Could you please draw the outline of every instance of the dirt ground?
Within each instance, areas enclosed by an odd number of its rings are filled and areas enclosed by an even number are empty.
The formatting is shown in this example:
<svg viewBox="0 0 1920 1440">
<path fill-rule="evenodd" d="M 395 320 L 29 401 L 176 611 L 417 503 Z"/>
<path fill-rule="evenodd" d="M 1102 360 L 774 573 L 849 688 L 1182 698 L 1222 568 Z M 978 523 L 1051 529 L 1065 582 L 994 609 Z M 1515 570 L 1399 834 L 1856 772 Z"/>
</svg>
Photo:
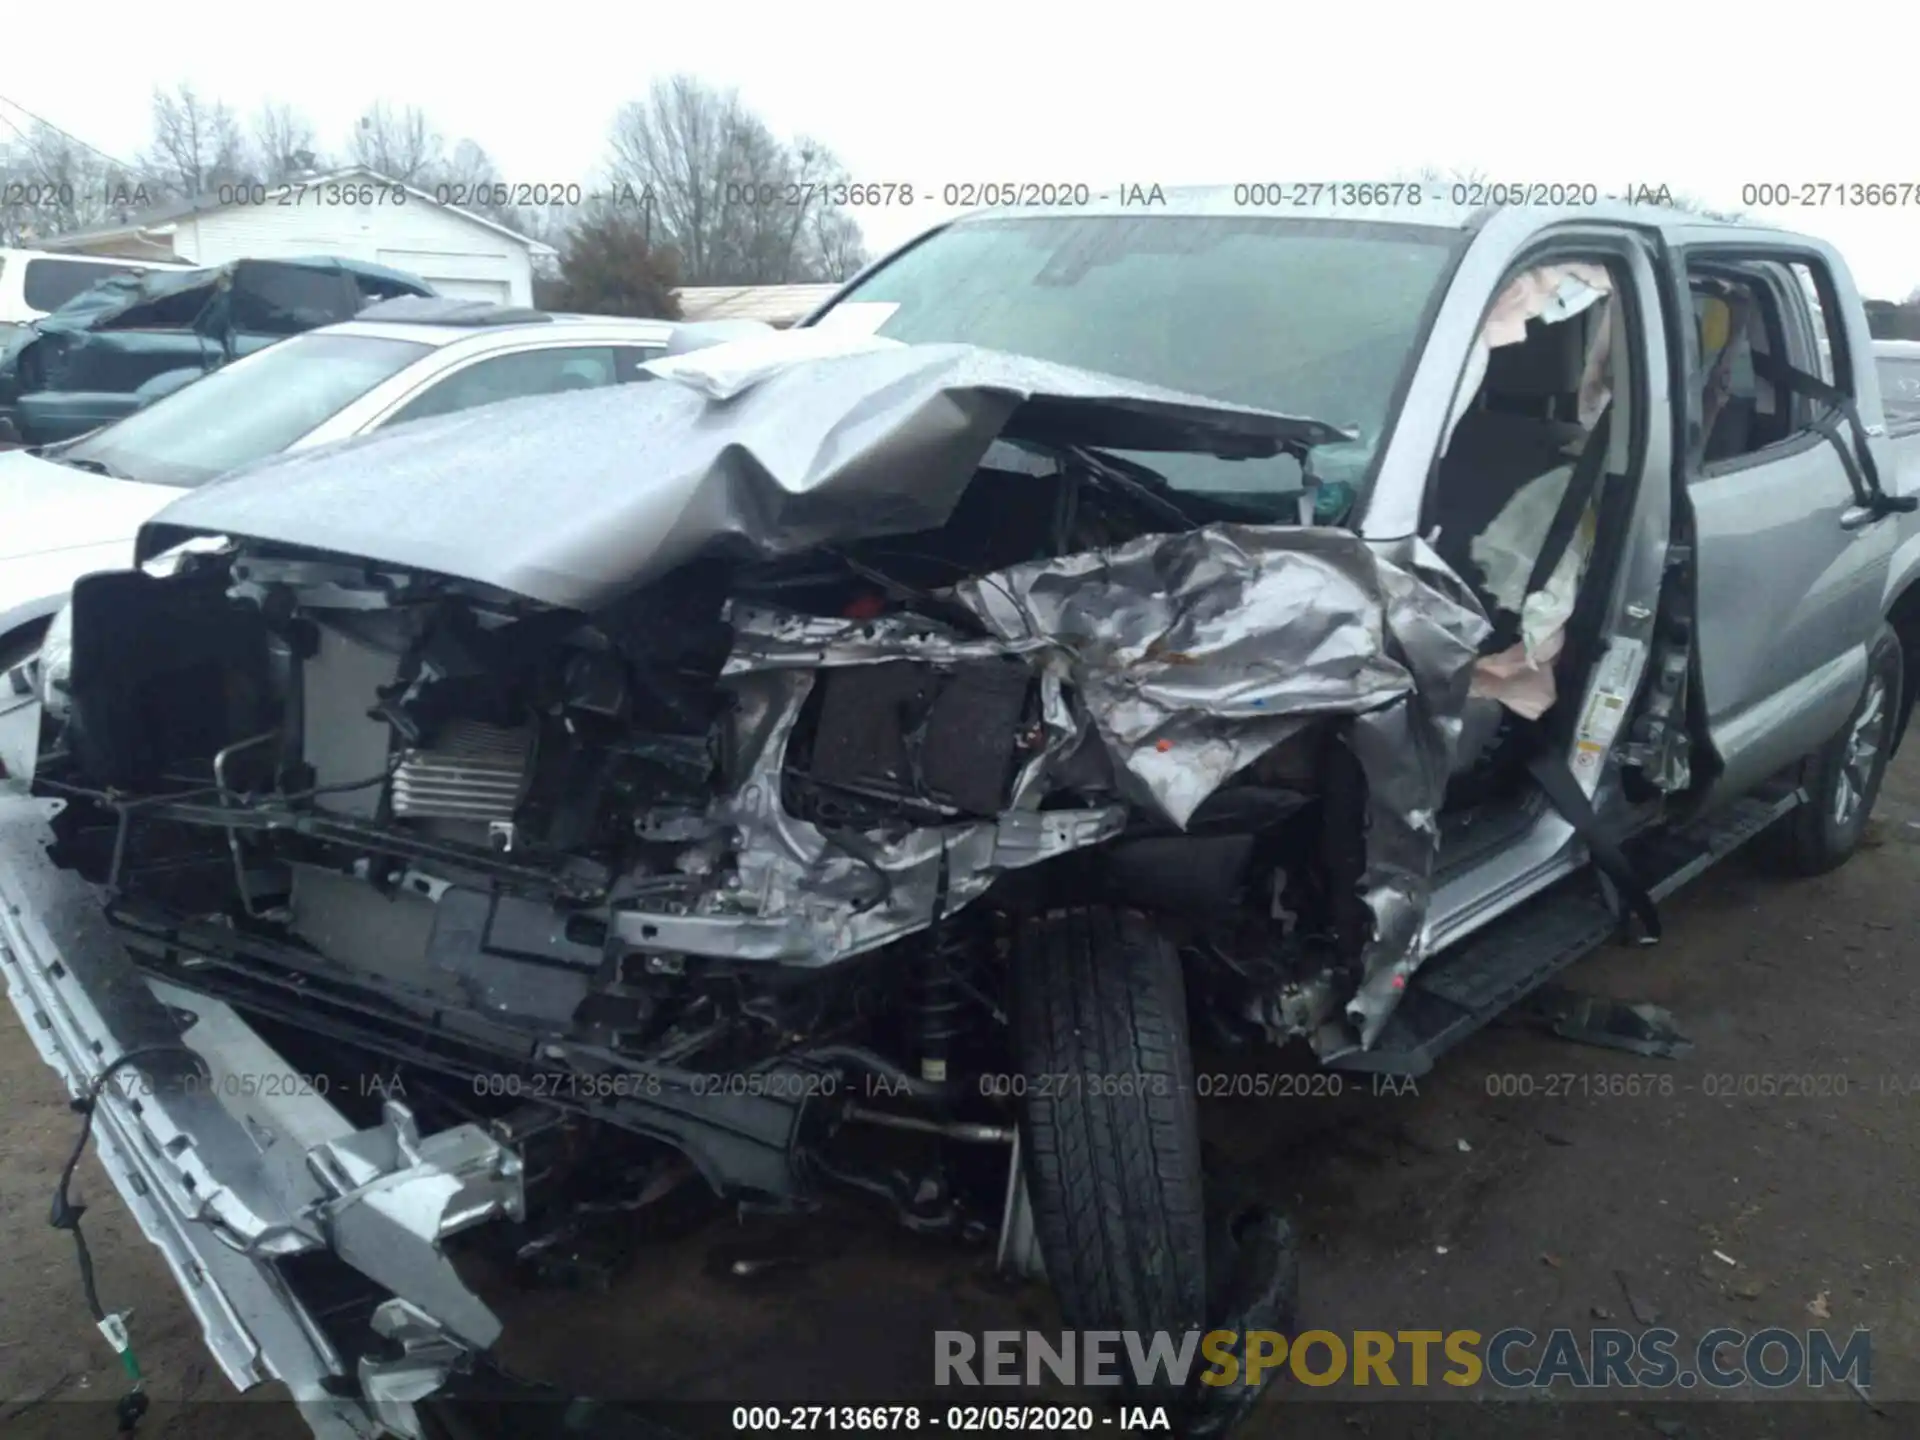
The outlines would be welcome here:
<svg viewBox="0 0 1920 1440">
<path fill-rule="evenodd" d="M 1338 1332 L 1666 1325 L 1691 1338 L 1719 1325 L 1872 1331 L 1872 1398 L 1829 1390 L 1817 1412 L 1698 1402 L 1700 1393 L 1487 1404 L 1456 1393 L 1432 1408 L 1380 1390 L 1275 1388 L 1239 1434 L 1355 1437 L 1604 1434 L 1681 1437 L 1911 1433 L 1920 1395 L 1920 1056 L 1913 966 L 1920 902 L 1920 751 L 1909 751 L 1889 775 L 1866 850 L 1836 875 L 1784 883 L 1746 856 L 1727 861 L 1667 907 L 1668 939 L 1650 950 L 1608 950 L 1567 977 L 1581 989 L 1667 1005 L 1697 1046 L 1672 1063 L 1564 1042 L 1515 1025 L 1492 1028 L 1449 1057 L 1412 1094 L 1378 1095 L 1351 1079 L 1340 1099 L 1219 1101 L 1208 1125 L 1294 1216 L 1304 1236 L 1299 1324 Z M 610 1395 L 669 1379 L 676 1393 L 736 1400 L 777 1372 L 787 1400 L 829 1400 L 927 1385 L 933 1328 L 1046 1328 L 1045 1298 L 993 1280 L 977 1256 L 880 1228 L 853 1234 L 816 1262 L 744 1291 L 705 1272 L 724 1225 L 655 1258 L 634 1281 L 589 1306 L 574 1294 L 538 1294 L 517 1310 L 502 1349 L 515 1366 Z M 84 1313 L 70 1239 L 47 1227 L 47 1204 L 77 1124 L 7 1007 L 0 1013 L 0 1430 L 9 1435 L 112 1435 L 108 1400 L 123 1389 L 117 1364 Z M 165 1269 L 88 1155 L 77 1182 L 106 1305 L 134 1307 L 132 1330 L 157 1404 L 142 1433 L 213 1440 L 306 1435 L 292 1413 L 232 1397 Z"/>
</svg>

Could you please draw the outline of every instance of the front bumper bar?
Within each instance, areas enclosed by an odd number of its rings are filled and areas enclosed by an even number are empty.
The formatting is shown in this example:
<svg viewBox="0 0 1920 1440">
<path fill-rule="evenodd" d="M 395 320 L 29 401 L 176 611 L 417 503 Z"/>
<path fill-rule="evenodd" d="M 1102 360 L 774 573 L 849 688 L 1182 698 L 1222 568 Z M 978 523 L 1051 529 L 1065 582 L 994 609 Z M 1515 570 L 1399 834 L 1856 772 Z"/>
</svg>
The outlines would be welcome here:
<svg viewBox="0 0 1920 1440">
<path fill-rule="evenodd" d="M 389 1103 L 385 1125 L 358 1132 L 327 1099 L 323 1082 L 306 1082 L 227 1004 L 141 976 L 107 920 L 95 888 L 47 859 L 47 821 L 61 803 L 0 793 L 0 964 L 11 1000 L 35 1046 L 75 1097 L 88 1093 L 104 1067 L 135 1048 L 164 1048 L 117 1071 L 97 1095 L 93 1125 L 102 1164 L 147 1237 L 163 1252 L 221 1370 L 239 1390 L 279 1379 L 322 1440 L 363 1440 L 420 1433 L 412 1405 L 498 1336 L 499 1322 L 459 1280 L 440 1245 L 449 1234 L 522 1208 L 520 1158 L 468 1124 L 421 1138 L 403 1106 Z M 401 1344 L 402 1359 L 343 1359 L 287 1284 L 275 1259 L 326 1246 L 394 1295 L 376 1311 L 375 1329 Z"/>
</svg>

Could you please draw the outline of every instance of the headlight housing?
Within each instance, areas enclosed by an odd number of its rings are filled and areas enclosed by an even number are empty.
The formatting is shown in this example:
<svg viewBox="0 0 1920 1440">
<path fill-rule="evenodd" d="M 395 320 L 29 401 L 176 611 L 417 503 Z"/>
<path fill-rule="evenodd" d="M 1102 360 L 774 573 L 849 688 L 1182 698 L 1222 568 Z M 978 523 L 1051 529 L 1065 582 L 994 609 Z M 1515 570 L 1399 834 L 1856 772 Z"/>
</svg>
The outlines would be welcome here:
<svg viewBox="0 0 1920 1440">
<path fill-rule="evenodd" d="M 49 715 L 64 716 L 69 702 L 67 683 L 72 661 L 72 605 L 70 600 L 55 614 L 42 640 L 39 652 L 37 686 L 44 712 Z"/>
</svg>

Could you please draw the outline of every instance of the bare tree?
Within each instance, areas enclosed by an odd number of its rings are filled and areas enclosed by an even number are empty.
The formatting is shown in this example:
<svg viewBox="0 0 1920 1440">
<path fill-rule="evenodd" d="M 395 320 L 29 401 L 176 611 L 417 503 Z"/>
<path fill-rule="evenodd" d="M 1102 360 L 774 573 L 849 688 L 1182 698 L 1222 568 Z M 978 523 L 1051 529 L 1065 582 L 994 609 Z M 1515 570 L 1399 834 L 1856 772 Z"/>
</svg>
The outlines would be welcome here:
<svg viewBox="0 0 1920 1440">
<path fill-rule="evenodd" d="M 491 157 L 478 143 L 470 139 L 461 139 L 444 162 L 434 167 L 437 172 L 436 180 L 461 186 L 469 192 L 498 184 L 502 179 Z"/>
<path fill-rule="evenodd" d="M 428 122 L 424 113 L 417 106 L 392 107 L 382 99 L 361 115 L 354 129 L 350 149 L 353 162 L 402 183 L 417 184 L 424 179 L 431 183 L 433 173 L 444 164 L 444 141 Z"/>
<path fill-rule="evenodd" d="M 449 156 L 417 177 L 414 183 L 424 185 L 436 196 L 478 215 L 523 233 L 530 222 L 513 204 L 513 189 L 505 182 L 490 155 L 475 141 L 463 138 L 455 144 Z"/>
<path fill-rule="evenodd" d="M 627 104 L 617 116 L 610 142 L 610 170 L 615 181 L 645 196 L 648 225 L 673 238 L 681 257 L 684 275 L 697 284 L 708 279 L 714 267 L 709 262 L 733 194 L 724 177 L 738 173 L 749 121 L 735 93 L 717 93 L 692 76 L 678 75 L 654 82 L 646 101 Z"/>
<path fill-rule="evenodd" d="M 118 220 L 122 215 L 149 208 L 162 197 L 146 187 L 135 171 L 93 151 L 44 123 L 37 122 L 0 149 L 0 244 L 14 245 Z"/>
<path fill-rule="evenodd" d="M 282 101 L 269 101 L 262 104 L 251 120 L 250 136 L 254 153 L 254 167 L 260 180 L 269 184 L 277 184 L 322 165 L 314 128 L 307 118 Z"/>
<path fill-rule="evenodd" d="M 829 147 L 804 135 L 791 146 L 790 185 L 793 217 L 791 231 L 781 254 L 794 279 L 835 280 L 848 278 L 865 263 L 866 253 L 859 225 L 846 207 L 832 202 L 833 195 L 851 184 L 850 176 Z"/>
<path fill-rule="evenodd" d="M 814 141 L 784 142 L 730 90 L 718 90 L 690 75 L 680 74 L 655 82 L 644 100 L 628 104 L 618 114 L 610 139 L 607 169 L 612 190 L 639 197 L 657 244 L 670 244 L 679 254 L 683 279 L 690 284 L 778 283 L 823 278 L 827 270 L 817 238 L 831 235 L 839 261 L 845 258 L 848 230 L 858 233 L 849 216 L 843 224 L 825 223 L 818 217 L 843 208 L 833 204 L 833 185 L 845 182 L 845 172 L 828 149 Z"/>
<path fill-rule="evenodd" d="M 818 280 L 841 281 L 849 279 L 865 265 L 869 258 L 861 231 L 851 215 L 839 208 L 822 208 L 812 217 L 811 250 Z"/>
<path fill-rule="evenodd" d="M 221 184 L 246 178 L 247 159 L 241 130 L 230 108 L 221 102 L 203 99 L 188 82 L 179 83 L 171 92 L 156 88 L 152 97 L 152 141 L 141 162 L 153 183 L 181 199 L 200 195 Z"/>
</svg>

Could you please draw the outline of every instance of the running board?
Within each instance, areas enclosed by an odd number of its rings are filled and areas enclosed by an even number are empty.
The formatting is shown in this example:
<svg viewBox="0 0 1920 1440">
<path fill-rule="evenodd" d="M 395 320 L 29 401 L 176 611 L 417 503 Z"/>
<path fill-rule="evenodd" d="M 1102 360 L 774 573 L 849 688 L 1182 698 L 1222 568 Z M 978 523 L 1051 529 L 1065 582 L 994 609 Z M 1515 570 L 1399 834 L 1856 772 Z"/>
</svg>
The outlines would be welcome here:
<svg viewBox="0 0 1920 1440">
<path fill-rule="evenodd" d="M 1435 957 L 1412 976 L 1405 995 L 1372 1049 L 1355 1049 L 1326 1059 L 1332 1069 L 1419 1077 L 1429 1071 L 1438 1057 L 1620 932 L 1620 921 L 1588 868 L 1557 884 Z M 1805 801 L 1801 789 L 1777 784 L 1689 825 L 1635 839 L 1624 846 L 1653 898 L 1663 900 Z"/>
</svg>

